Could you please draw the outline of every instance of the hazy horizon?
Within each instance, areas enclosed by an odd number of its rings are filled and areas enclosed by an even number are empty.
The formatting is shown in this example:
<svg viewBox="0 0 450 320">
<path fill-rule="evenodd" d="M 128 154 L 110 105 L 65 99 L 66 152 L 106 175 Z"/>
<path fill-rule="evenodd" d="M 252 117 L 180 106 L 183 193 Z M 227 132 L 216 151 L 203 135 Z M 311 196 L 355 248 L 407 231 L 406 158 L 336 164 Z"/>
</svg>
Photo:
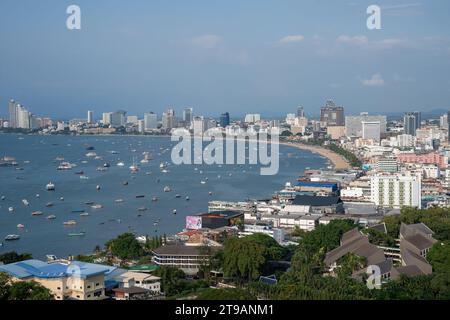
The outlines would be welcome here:
<svg viewBox="0 0 450 320">
<path fill-rule="evenodd" d="M 124 109 L 131 115 L 140 115 L 151 110 L 160 115 L 169 105 L 179 112 L 185 107 L 194 107 L 195 113 L 214 117 L 227 110 L 233 119 L 247 113 L 259 113 L 266 117 L 281 117 L 287 113 L 294 113 L 297 106 L 304 106 L 307 115 L 316 116 L 328 98 L 345 108 L 346 114 L 399 112 L 417 110 L 450 109 L 450 2 L 445 0 L 413 1 L 378 0 L 346 1 L 281 1 L 205 1 L 142 1 L 123 2 L 118 0 L 78 1 L 44 0 L 38 2 L 28 0 L 2 0 L 0 4 L 0 115 L 7 115 L 8 100 L 13 97 L 35 114 L 57 118 L 83 118 L 88 110 L 94 110 L 97 120 L 102 112 Z M 83 29 L 69 31 L 66 27 L 66 8 L 73 3 L 81 7 Z M 368 30 L 366 26 L 366 9 L 371 3 L 382 7 L 382 30 Z"/>
</svg>

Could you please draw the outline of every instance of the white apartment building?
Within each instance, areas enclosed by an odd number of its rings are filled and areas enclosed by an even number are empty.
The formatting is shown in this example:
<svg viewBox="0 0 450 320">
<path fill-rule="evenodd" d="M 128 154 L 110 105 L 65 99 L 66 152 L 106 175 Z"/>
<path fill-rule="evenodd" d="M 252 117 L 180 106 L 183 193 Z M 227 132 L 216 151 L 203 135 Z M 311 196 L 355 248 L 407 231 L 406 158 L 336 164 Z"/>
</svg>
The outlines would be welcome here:
<svg viewBox="0 0 450 320">
<path fill-rule="evenodd" d="M 421 179 L 416 176 L 408 176 L 397 174 L 392 175 L 376 175 L 371 177 L 371 202 L 378 206 L 398 209 L 407 206 L 421 208 Z"/>
</svg>

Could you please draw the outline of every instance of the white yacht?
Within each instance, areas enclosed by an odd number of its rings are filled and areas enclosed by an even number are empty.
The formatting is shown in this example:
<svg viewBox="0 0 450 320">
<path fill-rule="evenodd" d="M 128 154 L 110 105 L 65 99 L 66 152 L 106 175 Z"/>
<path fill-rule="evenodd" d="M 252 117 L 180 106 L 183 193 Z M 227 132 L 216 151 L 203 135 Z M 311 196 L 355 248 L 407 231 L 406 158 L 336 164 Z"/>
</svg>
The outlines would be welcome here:
<svg viewBox="0 0 450 320">
<path fill-rule="evenodd" d="M 171 190 L 172 189 L 168 186 L 165 186 L 164 188 L 164 192 L 170 192 Z"/>
<path fill-rule="evenodd" d="M 49 182 L 46 186 L 47 191 L 54 191 L 55 189 L 55 184 L 54 184 L 51 182 Z"/>
<path fill-rule="evenodd" d="M 9 234 L 11 235 L 7 235 L 4 239 L 5 241 L 9 241 L 18 240 L 20 239 L 20 236 L 15 234 Z"/>
</svg>

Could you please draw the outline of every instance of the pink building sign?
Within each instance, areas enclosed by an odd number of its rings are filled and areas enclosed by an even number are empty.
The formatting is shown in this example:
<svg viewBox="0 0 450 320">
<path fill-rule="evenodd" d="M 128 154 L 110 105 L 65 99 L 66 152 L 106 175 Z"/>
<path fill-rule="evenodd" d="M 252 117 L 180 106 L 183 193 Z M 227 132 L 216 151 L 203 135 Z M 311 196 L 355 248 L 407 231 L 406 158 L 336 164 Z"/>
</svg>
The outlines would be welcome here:
<svg viewBox="0 0 450 320">
<path fill-rule="evenodd" d="M 202 228 L 202 218 L 198 216 L 187 216 L 186 219 L 186 229 L 191 230 L 197 230 Z"/>
</svg>

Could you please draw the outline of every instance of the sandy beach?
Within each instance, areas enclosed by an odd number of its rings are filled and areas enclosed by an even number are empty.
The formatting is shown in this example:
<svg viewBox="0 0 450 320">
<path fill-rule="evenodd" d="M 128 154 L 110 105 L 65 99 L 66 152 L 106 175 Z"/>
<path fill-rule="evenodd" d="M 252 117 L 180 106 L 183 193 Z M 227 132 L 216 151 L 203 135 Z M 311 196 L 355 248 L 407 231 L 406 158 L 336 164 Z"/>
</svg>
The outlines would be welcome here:
<svg viewBox="0 0 450 320">
<path fill-rule="evenodd" d="M 293 147 L 304 150 L 307 150 L 321 155 L 329 159 L 333 165 L 336 171 L 337 170 L 342 170 L 351 169 L 351 167 L 348 161 L 338 154 L 335 153 L 330 150 L 327 149 L 319 146 L 315 146 L 296 143 L 286 142 L 280 142 L 280 144 Z"/>
</svg>

